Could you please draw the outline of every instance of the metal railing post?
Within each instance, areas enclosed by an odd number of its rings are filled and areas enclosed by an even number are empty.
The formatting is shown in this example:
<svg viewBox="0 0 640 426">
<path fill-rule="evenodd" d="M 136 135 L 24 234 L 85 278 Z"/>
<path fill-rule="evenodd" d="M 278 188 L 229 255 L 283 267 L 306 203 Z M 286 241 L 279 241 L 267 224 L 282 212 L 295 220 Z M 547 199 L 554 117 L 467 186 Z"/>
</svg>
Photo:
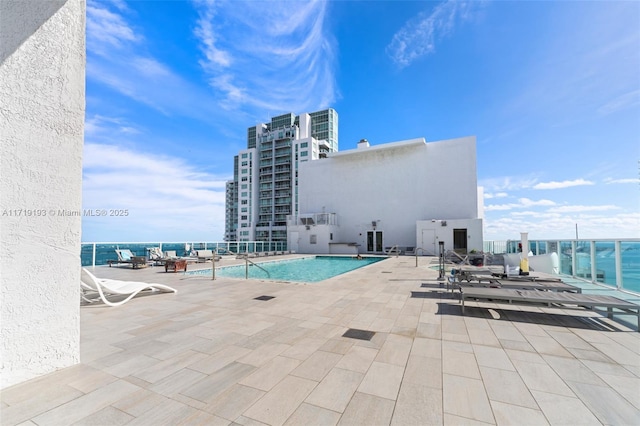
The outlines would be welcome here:
<svg viewBox="0 0 640 426">
<path fill-rule="evenodd" d="M 577 273 L 576 269 L 577 265 L 577 259 L 576 252 L 577 242 L 578 241 L 575 240 L 571 241 L 571 252 L 572 260 L 571 258 L 572 266 L 572 275 L 574 278 L 577 277 Z"/>
<path fill-rule="evenodd" d="M 616 285 L 617 289 L 622 289 L 624 285 L 622 273 L 622 264 L 621 253 L 622 255 L 621 246 L 621 240 L 615 240 L 614 243 L 615 251 L 614 249 L 615 261 Z"/>
<path fill-rule="evenodd" d="M 95 267 L 96 265 L 96 243 L 95 243 L 91 246 L 93 246 L 92 253 L 92 266 Z"/>
<path fill-rule="evenodd" d="M 592 282 L 595 283 L 597 282 L 597 278 L 596 257 L 596 242 L 594 241 L 590 241 L 590 246 L 591 274 Z"/>
</svg>

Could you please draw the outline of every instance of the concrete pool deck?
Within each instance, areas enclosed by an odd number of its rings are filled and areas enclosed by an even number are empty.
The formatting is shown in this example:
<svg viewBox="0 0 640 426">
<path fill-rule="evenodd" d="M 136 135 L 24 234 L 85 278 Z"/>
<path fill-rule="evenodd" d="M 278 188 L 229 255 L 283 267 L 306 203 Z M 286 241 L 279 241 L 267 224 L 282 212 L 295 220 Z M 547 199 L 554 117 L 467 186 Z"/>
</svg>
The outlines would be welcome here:
<svg viewBox="0 0 640 426">
<path fill-rule="evenodd" d="M 438 272 L 428 267 L 437 259 L 420 256 L 417 268 L 415 258 L 400 255 L 318 283 L 306 284 L 206 277 L 164 272 L 164 268 L 99 267 L 91 269 L 99 277 L 162 283 L 176 288 L 178 293 L 141 295 L 116 309 L 99 303 L 81 306 L 81 364 L 1 390 L 1 425 L 140 424 L 289 425 L 572 424 L 640 424 L 640 333 L 588 310 L 503 305 L 487 302 L 469 302 L 462 317 L 459 303 L 437 281 Z M 370 341 L 341 337 L 350 328 L 376 332 Z M 301 256 L 280 256 L 250 260 L 267 261 Z M 225 258 L 219 265 L 239 264 L 241 260 Z M 269 301 L 254 300 L 260 296 L 274 296 Z"/>
</svg>

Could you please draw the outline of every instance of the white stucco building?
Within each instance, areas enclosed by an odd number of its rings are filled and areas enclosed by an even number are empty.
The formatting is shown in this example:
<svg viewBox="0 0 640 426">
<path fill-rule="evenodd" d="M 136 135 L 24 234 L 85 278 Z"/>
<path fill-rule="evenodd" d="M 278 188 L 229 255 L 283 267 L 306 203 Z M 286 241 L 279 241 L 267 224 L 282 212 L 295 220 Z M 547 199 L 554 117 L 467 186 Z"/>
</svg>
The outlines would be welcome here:
<svg viewBox="0 0 640 426">
<path fill-rule="evenodd" d="M 419 254 L 436 255 L 439 241 L 443 241 L 445 250 L 469 251 L 482 249 L 483 240 L 476 166 L 476 145 L 475 136 L 428 143 L 422 138 L 372 146 L 364 140 L 359 143 L 357 149 L 327 154 L 326 158 L 299 165 L 299 214 L 290 216 L 288 226 L 288 248 L 303 253 L 380 253 L 396 245 L 407 251 L 418 250 Z"/>
<path fill-rule="evenodd" d="M 4 0 L 0 2 L 0 163 L 0 245 L 2 249 L 0 260 L 1 317 L 0 322 L 0 388 L 5 387 L 80 362 L 80 315 L 79 304 L 81 217 L 55 216 L 59 209 L 80 211 L 82 198 L 82 159 L 85 104 L 85 0 L 20 1 Z"/>
</svg>

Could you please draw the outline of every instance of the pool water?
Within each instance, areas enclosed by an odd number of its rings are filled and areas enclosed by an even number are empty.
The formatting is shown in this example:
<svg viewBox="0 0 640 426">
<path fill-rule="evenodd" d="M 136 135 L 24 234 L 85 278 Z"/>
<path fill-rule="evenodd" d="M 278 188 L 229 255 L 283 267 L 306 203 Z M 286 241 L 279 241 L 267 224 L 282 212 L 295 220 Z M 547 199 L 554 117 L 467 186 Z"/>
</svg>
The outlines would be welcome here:
<svg viewBox="0 0 640 426">
<path fill-rule="evenodd" d="M 360 259 L 343 256 L 316 256 L 297 259 L 263 262 L 258 263 L 260 268 L 249 263 L 248 277 L 252 279 L 260 279 L 301 282 L 318 282 L 377 262 L 387 257 L 364 257 Z M 246 268 L 244 264 L 242 265 L 216 268 L 216 277 L 245 278 Z M 206 270 L 191 271 L 187 274 L 212 276 L 211 268 Z"/>
</svg>

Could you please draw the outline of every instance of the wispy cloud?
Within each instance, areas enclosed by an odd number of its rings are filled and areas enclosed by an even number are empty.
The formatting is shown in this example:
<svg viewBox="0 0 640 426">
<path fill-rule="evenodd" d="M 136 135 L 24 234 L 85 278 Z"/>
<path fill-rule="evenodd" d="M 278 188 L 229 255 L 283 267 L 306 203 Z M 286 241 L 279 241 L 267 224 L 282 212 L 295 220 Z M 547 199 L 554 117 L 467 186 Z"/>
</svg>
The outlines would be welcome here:
<svg viewBox="0 0 640 426">
<path fill-rule="evenodd" d="M 594 182 L 590 181 L 581 178 L 574 180 L 557 181 L 543 182 L 539 183 L 533 186 L 533 189 L 541 190 L 556 189 L 560 189 L 578 186 L 583 186 L 594 185 Z"/>
<path fill-rule="evenodd" d="M 224 121 L 218 114 L 220 110 L 215 98 L 195 81 L 181 76 L 179 72 L 149 53 L 149 42 L 139 28 L 135 28 L 136 17 L 123 0 L 114 3 L 108 2 L 90 1 L 87 6 L 87 78 L 110 88 L 123 95 L 152 108 L 167 116 L 176 115 L 193 118 L 209 123 Z M 203 81 L 201 86 L 207 86 Z"/>
<path fill-rule="evenodd" d="M 619 210 L 620 207 L 612 205 L 593 205 L 589 206 L 581 205 L 569 205 L 567 206 L 562 206 L 556 207 L 549 209 L 549 212 L 556 213 L 584 212 L 597 211 L 604 211 Z"/>
<path fill-rule="evenodd" d="M 490 194 L 495 192 L 502 193 L 506 191 L 515 191 L 530 188 L 538 182 L 538 178 L 531 176 L 504 176 L 502 177 L 486 178 L 479 181 L 479 186 L 485 187 Z"/>
<path fill-rule="evenodd" d="M 132 26 L 120 14 L 113 12 L 103 5 L 95 1 L 89 1 L 86 10 L 87 19 L 86 26 L 86 35 L 88 45 L 92 48 L 94 53 L 103 55 L 109 53 L 109 48 L 120 48 L 129 43 L 135 43 L 142 40 L 142 36 L 136 33 Z M 121 11 L 126 10 L 126 4 L 119 2 L 114 5 Z"/>
<path fill-rule="evenodd" d="M 603 181 L 607 184 L 640 184 L 640 178 L 627 178 L 619 179 L 607 178 Z"/>
<path fill-rule="evenodd" d="M 88 142 L 84 148 L 83 197 L 83 209 L 127 210 L 127 216 L 83 217 L 83 240 L 88 241 L 109 241 L 110 229 L 118 229 L 118 235 L 135 234 L 137 239 L 144 239 L 145 229 L 149 229 L 148 240 L 178 240 L 189 239 L 201 241 L 224 234 L 224 223 L 217 218 L 224 217 L 225 193 L 225 183 L 229 176 L 216 176 L 198 171 L 180 158 L 149 154 L 119 146 Z"/>
<path fill-rule="evenodd" d="M 528 208 L 538 206 L 553 206 L 557 204 L 553 201 L 544 199 L 540 200 L 532 200 L 528 198 L 520 198 L 517 203 L 502 204 L 498 204 L 490 205 L 485 206 L 485 211 L 502 211 L 515 209 L 522 208 Z"/>
<path fill-rule="evenodd" d="M 612 99 L 600 107 L 598 110 L 601 114 L 606 115 L 630 108 L 640 106 L 640 90 L 633 90 L 618 96 Z"/>
<path fill-rule="evenodd" d="M 113 135 L 114 133 L 131 135 L 134 134 L 138 134 L 142 133 L 138 126 L 123 118 L 111 117 L 104 116 L 97 114 L 95 114 L 89 117 L 86 117 L 84 130 L 86 138 L 100 137 L 102 135 Z"/>
<path fill-rule="evenodd" d="M 331 3 L 320 1 L 296 2 L 215 2 L 197 1 L 193 2 L 199 14 L 194 34 L 199 41 L 203 57 L 199 64 L 209 77 L 209 84 L 220 105 L 228 110 L 246 110 L 250 114 L 264 117 L 275 113 L 308 111 L 329 106 L 336 100 L 335 66 L 335 44 L 326 30 L 327 9 Z"/>
<path fill-rule="evenodd" d="M 567 213 L 545 213 L 526 211 L 528 212 L 513 212 L 508 215 L 485 221 L 484 239 L 489 240 L 503 240 L 519 238 L 521 232 L 529 232 L 529 239 L 562 239 L 575 238 L 575 225 L 579 225 L 579 238 L 640 238 L 640 213 L 616 213 L 610 212 L 604 215 L 579 213 L 575 214 Z"/>
<path fill-rule="evenodd" d="M 638 32 L 638 6 L 636 2 L 609 2 L 605 8 L 598 2 L 586 3 L 578 15 L 574 7 L 567 7 L 568 3 L 558 2 L 553 9 L 556 13 L 550 21 L 547 34 L 548 46 L 530 54 L 524 67 L 519 72 L 518 81 L 527 83 L 518 86 L 512 101 L 504 104 L 505 115 L 511 118 L 538 115 L 554 128 L 562 128 L 597 119 L 640 106 L 640 91 L 638 87 L 638 79 L 640 32 Z"/>
<path fill-rule="evenodd" d="M 486 193 L 484 194 L 484 198 L 486 199 L 503 198 L 508 197 L 508 193 L 504 192 L 499 192 L 497 193 Z"/>
<path fill-rule="evenodd" d="M 456 24 L 469 19 L 479 8 L 483 7 L 483 2 L 477 1 L 470 2 L 464 1 L 447 0 L 431 10 L 422 12 L 405 24 L 393 37 L 386 49 L 387 53 L 396 64 L 402 68 L 408 66 L 417 59 L 435 52 L 437 42 L 453 33 Z"/>
</svg>

